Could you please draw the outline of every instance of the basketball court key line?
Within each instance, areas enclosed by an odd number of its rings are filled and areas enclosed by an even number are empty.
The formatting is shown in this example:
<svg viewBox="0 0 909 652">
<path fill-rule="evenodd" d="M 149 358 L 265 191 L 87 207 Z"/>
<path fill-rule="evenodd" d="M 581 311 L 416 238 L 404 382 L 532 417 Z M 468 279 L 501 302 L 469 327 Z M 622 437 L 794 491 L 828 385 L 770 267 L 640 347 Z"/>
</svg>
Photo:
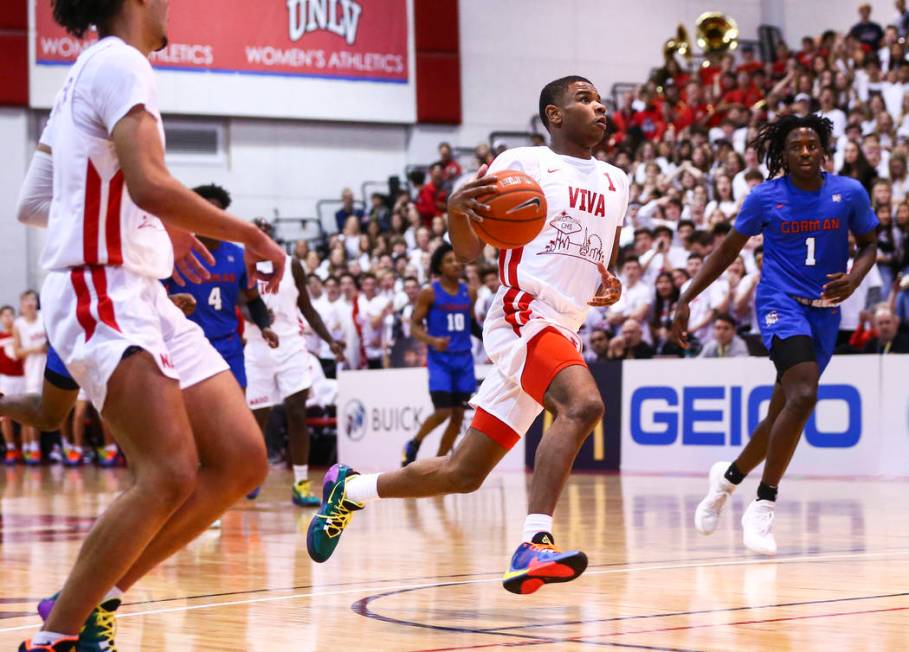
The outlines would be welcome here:
<svg viewBox="0 0 909 652">
<path fill-rule="evenodd" d="M 489 583 L 497 583 L 502 580 L 497 577 L 444 583 L 429 583 L 414 585 L 402 585 L 390 587 L 370 587 L 352 588 L 338 591 L 301 593 L 284 596 L 275 596 L 157 609 L 118 614 L 118 620 L 134 617 L 245 605 L 311 598 L 316 598 L 363 593 L 372 591 L 384 593 L 442 587 Z M 829 561 L 881 557 L 893 555 L 909 555 L 909 549 L 888 551 L 831 555 L 814 557 L 801 557 L 782 559 L 745 559 L 703 563 L 648 566 L 640 566 L 628 568 L 617 568 L 590 571 L 584 575 L 601 575 L 631 573 L 664 570 L 681 570 L 691 568 L 701 568 L 796 563 L 821 563 Z M 33 628 L 34 624 L 4 628 L 0 628 L 0 633 L 28 630 Z"/>
</svg>

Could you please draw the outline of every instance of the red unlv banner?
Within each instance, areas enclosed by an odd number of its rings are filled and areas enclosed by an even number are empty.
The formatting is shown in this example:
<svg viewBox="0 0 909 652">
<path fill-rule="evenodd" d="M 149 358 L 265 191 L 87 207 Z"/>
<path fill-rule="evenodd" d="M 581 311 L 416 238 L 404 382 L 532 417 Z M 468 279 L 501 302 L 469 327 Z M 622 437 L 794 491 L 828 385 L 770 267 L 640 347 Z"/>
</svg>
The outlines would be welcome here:
<svg viewBox="0 0 909 652">
<path fill-rule="evenodd" d="M 169 46 L 152 56 L 153 65 L 162 70 L 308 77 L 405 84 L 409 81 L 407 0 L 179 0 L 170 3 Z M 39 66 L 69 65 L 92 41 L 73 38 L 53 21 L 50 0 L 37 0 L 35 11 L 35 63 Z"/>
</svg>

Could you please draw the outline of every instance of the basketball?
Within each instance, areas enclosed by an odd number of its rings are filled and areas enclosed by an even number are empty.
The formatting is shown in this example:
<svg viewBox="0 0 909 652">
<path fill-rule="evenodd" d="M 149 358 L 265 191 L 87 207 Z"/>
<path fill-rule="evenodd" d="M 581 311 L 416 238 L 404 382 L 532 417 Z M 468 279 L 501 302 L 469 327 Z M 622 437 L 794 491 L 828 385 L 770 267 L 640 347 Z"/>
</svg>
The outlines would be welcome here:
<svg viewBox="0 0 909 652">
<path fill-rule="evenodd" d="M 524 173 L 513 170 L 503 170 L 490 174 L 498 179 L 495 193 L 477 198 L 480 202 L 488 205 L 490 210 L 479 213 L 484 219 L 483 223 L 473 222 L 473 227 L 483 241 L 498 248 L 509 249 L 520 247 L 534 239 L 542 229 L 547 215 L 547 204 L 543 191 L 536 181 Z"/>
</svg>

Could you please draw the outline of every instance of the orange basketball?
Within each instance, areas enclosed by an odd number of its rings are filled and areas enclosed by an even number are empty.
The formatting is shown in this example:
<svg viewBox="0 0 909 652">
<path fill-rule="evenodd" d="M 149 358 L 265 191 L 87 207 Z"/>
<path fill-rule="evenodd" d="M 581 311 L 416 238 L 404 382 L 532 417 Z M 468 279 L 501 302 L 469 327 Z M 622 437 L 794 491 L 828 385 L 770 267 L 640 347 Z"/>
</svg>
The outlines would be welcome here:
<svg viewBox="0 0 909 652">
<path fill-rule="evenodd" d="M 487 243 L 498 248 L 509 249 L 520 247 L 534 239 L 540 232 L 544 226 L 547 213 L 547 204 L 544 193 L 536 181 L 522 172 L 511 170 L 503 170 L 491 174 L 498 179 L 495 192 L 478 198 L 478 201 L 489 206 L 489 210 L 479 213 L 485 219 L 482 223 L 472 222 L 473 227 L 479 237 Z"/>
</svg>

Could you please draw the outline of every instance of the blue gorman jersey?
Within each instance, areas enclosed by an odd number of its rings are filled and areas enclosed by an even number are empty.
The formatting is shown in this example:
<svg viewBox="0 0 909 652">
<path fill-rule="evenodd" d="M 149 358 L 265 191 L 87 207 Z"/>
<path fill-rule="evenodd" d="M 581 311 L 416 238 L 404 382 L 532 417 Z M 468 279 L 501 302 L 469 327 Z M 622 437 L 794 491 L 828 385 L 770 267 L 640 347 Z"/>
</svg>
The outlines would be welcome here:
<svg viewBox="0 0 909 652">
<path fill-rule="evenodd" d="M 846 272 L 849 255 L 848 232 L 863 235 L 876 228 L 879 222 L 871 207 L 867 192 L 859 182 L 851 178 L 826 173 L 820 190 L 812 192 L 798 189 L 787 175 L 756 186 L 746 198 L 735 222 L 735 229 L 746 236 L 764 235 L 764 255 L 759 288 L 761 295 L 767 296 L 770 291 L 813 300 L 821 298 L 822 288 L 829 280 L 826 275 Z"/>
<path fill-rule="evenodd" d="M 178 293 L 190 293 L 196 300 L 196 307 L 189 319 L 201 326 L 206 337 L 212 341 L 237 333 L 238 323 L 236 310 L 240 291 L 246 289 L 247 281 L 243 249 L 234 243 L 221 242 L 217 248 L 211 252 L 216 261 L 213 266 L 203 261 L 203 265 L 211 273 L 211 278 L 203 283 L 195 284 L 187 281 L 186 286 L 182 287 L 169 279 L 165 281 L 165 286 L 169 294 Z"/>
<path fill-rule="evenodd" d="M 434 296 L 433 302 L 428 311 L 426 319 L 428 336 L 437 337 L 449 337 L 447 352 L 463 352 L 472 350 L 471 335 L 471 301 L 466 283 L 460 283 L 457 294 L 453 295 L 446 292 L 439 281 L 434 281 L 432 285 Z"/>
</svg>

